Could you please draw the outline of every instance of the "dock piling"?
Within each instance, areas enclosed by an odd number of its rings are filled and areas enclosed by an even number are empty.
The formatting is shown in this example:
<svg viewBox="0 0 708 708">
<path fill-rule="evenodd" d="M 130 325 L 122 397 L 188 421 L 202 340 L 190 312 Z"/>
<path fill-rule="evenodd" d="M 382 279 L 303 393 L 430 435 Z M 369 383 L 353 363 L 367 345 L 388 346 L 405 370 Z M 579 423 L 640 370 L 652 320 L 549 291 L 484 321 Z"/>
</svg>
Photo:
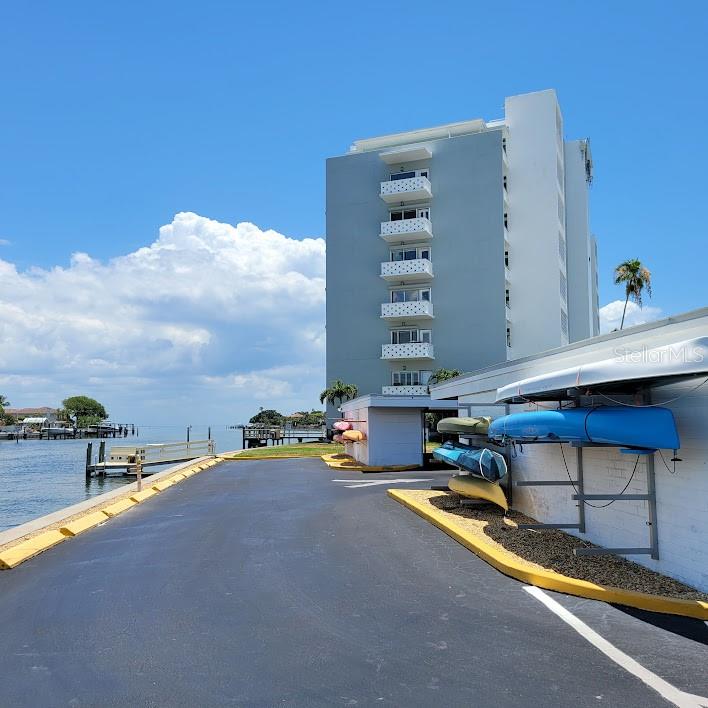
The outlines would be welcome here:
<svg viewBox="0 0 708 708">
<path fill-rule="evenodd" d="M 91 476 L 92 464 L 92 446 L 93 448 L 92 442 L 87 443 L 86 458 L 85 473 L 88 480 Z"/>
</svg>

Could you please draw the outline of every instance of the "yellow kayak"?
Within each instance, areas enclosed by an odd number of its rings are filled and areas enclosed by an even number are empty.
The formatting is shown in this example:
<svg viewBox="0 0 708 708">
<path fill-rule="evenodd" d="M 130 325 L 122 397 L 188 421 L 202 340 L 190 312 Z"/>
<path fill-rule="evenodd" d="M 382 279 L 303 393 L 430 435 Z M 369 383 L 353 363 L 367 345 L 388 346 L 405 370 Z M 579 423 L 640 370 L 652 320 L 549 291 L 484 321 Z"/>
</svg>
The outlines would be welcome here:
<svg viewBox="0 0 708 708">
<path fill-rule="evenodd" d="M 449 489 L 465 497 L 485 500 L 493 503 L 499 506 L 506 511 L 508 510 L 508 503 L 503 491 L 499 485 L 479 478 L 466 475 L 454 476 L 449 479 L 448 484 Z"/>
<path fill-rule="evenodd" d="M 365 440 L 366 436 L 363 431 L 355 430 L 347 430 L 342 433 L 342 437 L 344 441 L 349 442 L 360 442 Z"/>
</svg>

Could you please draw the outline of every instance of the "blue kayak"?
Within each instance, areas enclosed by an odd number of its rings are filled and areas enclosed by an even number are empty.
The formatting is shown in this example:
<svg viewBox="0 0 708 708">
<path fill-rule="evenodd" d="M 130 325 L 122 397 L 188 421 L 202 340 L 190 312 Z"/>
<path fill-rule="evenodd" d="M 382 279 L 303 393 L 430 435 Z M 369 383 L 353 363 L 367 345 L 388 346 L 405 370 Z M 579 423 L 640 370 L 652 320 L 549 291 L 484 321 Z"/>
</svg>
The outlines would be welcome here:
<svg viewBox="0 0 708 708">
<path fill-rule="evenodd" d="M 448 441 L 433 451 L 433 458 L 467 471 L 469 474 L 489 482 L 496 482 L 504 477 L 508 471 L 504 457 L 498 453 L 488 449 L 464 445 Z"/>
<path fill-rule="evenodd" d="M 489 427 L 488 437 L 496 441 L 544 442 L 597 443 L 639 450 L 679 449 L 680 442 L 673 414 L 669 409 L 660 407 L 618 407 L 572 408 L 556 410 L 543 410 L 513 414 L 495 419 Z"/>
</svg>

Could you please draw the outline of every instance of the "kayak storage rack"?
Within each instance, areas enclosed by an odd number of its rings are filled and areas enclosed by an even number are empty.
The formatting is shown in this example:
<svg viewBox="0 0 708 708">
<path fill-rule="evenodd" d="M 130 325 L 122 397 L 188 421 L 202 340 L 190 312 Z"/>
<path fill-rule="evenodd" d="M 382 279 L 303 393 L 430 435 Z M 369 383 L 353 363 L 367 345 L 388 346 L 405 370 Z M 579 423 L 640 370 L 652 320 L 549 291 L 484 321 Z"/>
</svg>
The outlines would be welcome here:
<svg viewBox="0 0 708 708">
<path fill-rule="evenodd" d="M 576 452 L 577 468 L 576 480 L 521 480 L 514 483 L 515 487 L 548 486 L 571 486 L 581 494 L 584 492 L 583 481 L 583 457 L 582 448 L 578 447 Z M 585 504 L 580 500 L 577 505 L 578 511 L 578 519 L 577 523 L 545 523 L 519 524 L 518 527 L 522 529 L 576 529 L 581 533 L 585 533 Z M 577 495 L 573 495 L 574 500 Z"/>
</svg>

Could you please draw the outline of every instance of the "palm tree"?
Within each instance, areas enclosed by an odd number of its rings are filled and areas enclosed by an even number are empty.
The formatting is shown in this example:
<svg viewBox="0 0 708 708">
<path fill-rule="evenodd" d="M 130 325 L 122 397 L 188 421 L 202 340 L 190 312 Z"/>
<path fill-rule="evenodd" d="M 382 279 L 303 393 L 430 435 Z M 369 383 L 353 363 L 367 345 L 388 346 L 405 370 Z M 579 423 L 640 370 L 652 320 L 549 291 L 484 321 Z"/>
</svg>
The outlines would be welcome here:
<svg viewBox="0 0 708 708">
<path fill-rule="evenodd" d="M 10 402 L 4 395 L 0 394 L 0 414 L 4 413 L 4 408 L 11 406 Z"/>
<path fill-rule="evenodd" d="M 617 284 L 625 283 L 625 288 L 626 296 L 620 328 L 622 331 L 626 313 L 627 305 L 630 298 L 641 308 L 642 306 L 642 293 L 645 288 L 650 297 L 652 296 L 651 281 L 651 272 L 643 265 L 639 259 L 631 259 L 623 262 L 616 267 L 614 273 L 614 283 Z"/>
<path fill-rule="evenodd" d="M 320 395 L 320 403 L 327 402 L 332 405 L 336 405 L 337 400 L 341 404 L 344 400 L 356 398 L 358 391 L 357 385 L 352 384 L 348 384 L 338 379 L 332 382 L 329 387 L 323 390 Z"/>
</svg>

